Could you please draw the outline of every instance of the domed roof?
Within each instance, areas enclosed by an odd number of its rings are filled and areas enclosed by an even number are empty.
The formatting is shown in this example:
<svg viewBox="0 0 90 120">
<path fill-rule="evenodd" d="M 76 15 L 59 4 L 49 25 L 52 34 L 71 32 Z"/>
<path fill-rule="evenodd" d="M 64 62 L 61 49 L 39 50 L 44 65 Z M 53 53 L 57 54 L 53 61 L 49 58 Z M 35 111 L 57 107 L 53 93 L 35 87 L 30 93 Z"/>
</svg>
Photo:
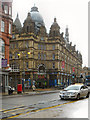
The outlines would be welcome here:
<svg viewBox="0 0 90 120">
<path fill-rule="evenodd" d="M 40 24 L 44 26 L 45 25 L 43 19 L 38 10 L 38 8 L 34 6 L 34 7 L 31 8 L 31 10 L 30 14 L 32 19 L 35 23 L 37 26 L 39 24 L 40 26 Z"/>
</svg>

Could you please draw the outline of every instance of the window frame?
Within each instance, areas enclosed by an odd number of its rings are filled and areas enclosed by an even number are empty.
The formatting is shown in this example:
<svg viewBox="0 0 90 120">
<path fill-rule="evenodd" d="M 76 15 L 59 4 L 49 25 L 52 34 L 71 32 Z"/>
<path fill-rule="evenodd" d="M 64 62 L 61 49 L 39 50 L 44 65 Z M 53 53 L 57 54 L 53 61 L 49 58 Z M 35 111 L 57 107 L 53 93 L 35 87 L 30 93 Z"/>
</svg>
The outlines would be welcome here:
<svg viewBox="0 0 90 120">
<path fill-rule="evenodd" d="M 5 32 L 5 23 L 2 19 L 1 22 L 1 32 Z"/>
<path fill-rule="evenodd" d="M 7 5 L 5 5 L 4 8 L 4 13 L 7 14 L 8 14 L 9 9 Z"/>
<path fill-rule="evenodd" d="M 11 23 L 9 23 L 9 34 L 11 34 Z"/>
<path fill-rule="evenodd" d="M 55 54 L 53 52 L 52 59 L 55 60 Z"/>
<path fill-rule="evenodd" d="M 53 69 L 55 69 L 55 63 L 53 63 L 52 66 Z"/>
<path fill-rule="evenodd" d="M 9 14 L 11 17 L 12 13 L 12 8 L 13 7 L 9 6 Z"/>
</svg>

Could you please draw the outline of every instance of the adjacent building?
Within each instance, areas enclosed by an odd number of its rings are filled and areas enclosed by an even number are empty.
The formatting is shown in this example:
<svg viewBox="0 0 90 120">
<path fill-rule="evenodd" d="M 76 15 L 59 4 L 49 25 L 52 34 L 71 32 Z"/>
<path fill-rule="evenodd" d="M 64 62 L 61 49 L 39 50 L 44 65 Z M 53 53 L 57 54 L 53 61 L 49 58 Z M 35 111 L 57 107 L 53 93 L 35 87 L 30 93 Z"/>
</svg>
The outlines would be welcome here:
<svg viewBox="0 0 90 120">
<path fill-rule="evenodd" d="M 12 37 L 12 0 L 0 0 L 0 86 L 4 87 L 3 88 L 3 92 L 7 91 L 8 81 L 9 77 L 8 76 L 10 70 L 9 61 L 9 41 Z"/>
<path fill-rule="evenodd" d="M 90 86 L 90 67 L 85 67 L 87 66 L 83 67 L 83 75 L 82 73 L 83 77 L 85 83 L 86 81 L 86 84 Z"/>
<path fill-rule="evenodd" d="M 32 7 L 30 12 L 27 15 L 27 17 L 24 22 L 22 27 L 19 19 L 19 15 L 17 13 L 17 16 L 14 22 L 13 21 L 12 38 L 10 41 L 10 53 L 9 58 L 10 62 L 10 66 L 12 69 L 10 73 L 10 80 L 11 86 L 14 85 L 14 87 L 17 87 L 17 84 L 21 83 L 26 85 L 24 86 L 30 86 L 35 83 L 38 87 L 43 87 L 41 86 L 46 85 L 48 87 L 54 87 L 58 85 L 56 84 L 64 84 L 68 85 L 77 81 L 78 80 L 79 81 L 80 74 L 82 71 L 82 56 L 80 52 L 76 51 L 75 44 L 73 47 L 72 42 L 69 41 L 69 32 L 68 27 L 66 27 L 65 32 L 65 38 L 63 33 L 60 32 L 60 27 L 57 22 L 56 18 L 54 18 L 53 24 L 52 24 L 48 34 L 47 32 L 44 21 L 42 17 L 39 12 L 38 8 L 35 6 L 33 7 Z"/>
</svg>

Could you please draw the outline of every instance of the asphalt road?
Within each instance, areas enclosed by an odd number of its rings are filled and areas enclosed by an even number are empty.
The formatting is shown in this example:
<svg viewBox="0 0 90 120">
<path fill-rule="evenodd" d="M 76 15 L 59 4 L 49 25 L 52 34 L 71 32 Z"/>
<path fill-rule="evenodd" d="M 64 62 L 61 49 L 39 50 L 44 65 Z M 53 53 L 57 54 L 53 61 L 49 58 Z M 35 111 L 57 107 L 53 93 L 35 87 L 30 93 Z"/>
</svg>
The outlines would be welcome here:
<svg viewBox="0 0 90 120">
<path fill-rule="evenodd" d="M 78 117 L 79 118 L 88 118 L 88 99 L 84 98 L 77 101 L 78 100 L 60 100 L 59 95 L 59 93 L 50 93 L 52 94 L 35 95 L 31 96 L 27 95 L 28 96 L 12 97 L 4 97 L 2 100 L 2 107 L 1 114 L 3 117 L 4 118 L 8 118 L 6 119 L 11 118 L 51 118 L 49 117 L 54 118 L 74 118 Z"/>
</svg>

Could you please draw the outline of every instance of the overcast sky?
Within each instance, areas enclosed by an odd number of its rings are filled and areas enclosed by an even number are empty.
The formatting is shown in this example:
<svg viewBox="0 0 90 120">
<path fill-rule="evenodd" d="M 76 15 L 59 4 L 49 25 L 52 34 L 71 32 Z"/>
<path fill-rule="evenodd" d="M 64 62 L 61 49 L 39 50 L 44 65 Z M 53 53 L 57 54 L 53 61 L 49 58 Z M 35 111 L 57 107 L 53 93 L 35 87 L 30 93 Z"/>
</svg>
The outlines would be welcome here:
<svg viewBox="0 0 90 120">
<path fill-rule="evenodd" d="M 88 66 L 88 0 L 13 0 L 13 19 L 14 21 L 18 12 L 19 16 L 22 25 L 27 16 L 27 13 L 31 11 L 31 7 L 35 6 L 34 5 L 38 7 L 38 9 L 44 20 L 45 25 L 48 33 L 51 26 L 53 22 L 55 17 L 56 17 L 58 23 L 61 29 L 60 28 L 60 33 L 63 32 L 65 33 L 65 29 L 67 25 L 69 29 L 69 41 L 72 42 L 72 45 L 76 44 L 76 50 L 77 50 L 82 54 L 83 62 L 83 67 L 86 66 Z"/>
</svg>

